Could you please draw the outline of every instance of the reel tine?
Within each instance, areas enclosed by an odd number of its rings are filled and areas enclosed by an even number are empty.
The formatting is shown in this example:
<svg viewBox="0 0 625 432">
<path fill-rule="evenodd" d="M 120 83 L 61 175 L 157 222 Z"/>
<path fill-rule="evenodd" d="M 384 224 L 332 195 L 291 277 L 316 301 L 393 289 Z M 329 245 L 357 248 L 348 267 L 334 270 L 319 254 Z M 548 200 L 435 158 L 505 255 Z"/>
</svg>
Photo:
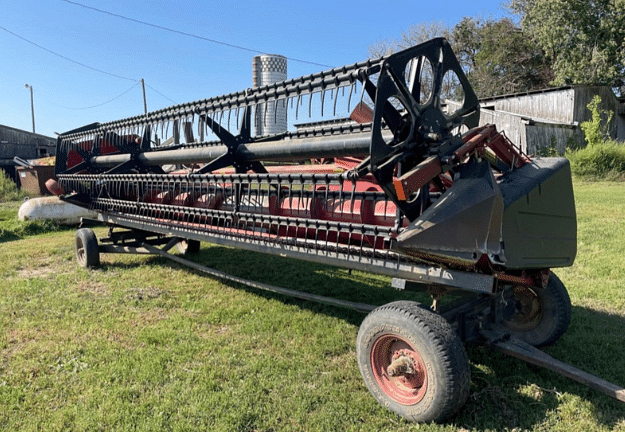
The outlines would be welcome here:
<svg viewBox="0 0 625 432">
<path fill-rule="evenodd" d="M 298 95 L 297 99 L 296 108 L 296 120 L 298 119 L 298 115 L 299 107 L 301 104 L 301 95 Z"/>
<path fill-rule="evenodd" d="M 313 117 L 312 116 L 312 100 L 314 96 L 314 92 L 309 95 L 309 118 Z"/>
<path fill-rule="evenodd" d="M 351 99 L 352 93 L 355 89 L 356 83 L 355 81 L 351 86 L 350 84 L 350 92 L 348 98 L 348 100 L 347 109 L 349 113 L 352 110 L 350 109 L 351 103 Z"/>
</svg>

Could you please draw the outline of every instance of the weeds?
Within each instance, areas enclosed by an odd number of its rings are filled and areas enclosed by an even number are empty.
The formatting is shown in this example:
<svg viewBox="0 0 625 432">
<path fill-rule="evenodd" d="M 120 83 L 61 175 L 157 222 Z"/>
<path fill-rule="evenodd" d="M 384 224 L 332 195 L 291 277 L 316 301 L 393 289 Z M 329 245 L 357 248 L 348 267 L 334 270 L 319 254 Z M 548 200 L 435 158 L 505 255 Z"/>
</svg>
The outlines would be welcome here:
<svg viewBox="0 0 625 432">
<path fill-rule="evenodd" d="M 609 139 L 609 126 L 614 116 L 614 112 L 599 108 L 602 100 L 599 95 L 595 95 L 591 101 L 587 106 L 587 108 L 591 113 L 592 119 L 581 123 L 580 127 L 584 133 L 585 139 L 588 145 L 592 147 L 603 143 Z"/>
<path fill-rule="evenodd" d="M 625 180 L 625 145 L 612 141 L 606 141 L 580 149 L 576 151 L 568 150 L 565 155 L 569 159 L 573 173 L 578 176 L 591 180 Z"/>
<path fill-rule="evenodd" d="M 25 195 L 22 191 L 18 189 L 17 185 L 11 179 L 4 171 L 0 169 L 0 203 L 2 203 L 24 199 Z"/>
<path fill-rule="evenodd" d="M 609 139 L 608 129 L 614 113 L 600 108 L 601 98 L 596 95 L 587 106 L 592 115 L 592 119 L 582 123 L 580 126 L 584 133 L 587 144 L 586 148 L 578 148 L 570 147 L 566 149 L 565 155 L 569 160 L 574 174 L 587 180 L 625 180 L 625 145 Z"/>
</svg>

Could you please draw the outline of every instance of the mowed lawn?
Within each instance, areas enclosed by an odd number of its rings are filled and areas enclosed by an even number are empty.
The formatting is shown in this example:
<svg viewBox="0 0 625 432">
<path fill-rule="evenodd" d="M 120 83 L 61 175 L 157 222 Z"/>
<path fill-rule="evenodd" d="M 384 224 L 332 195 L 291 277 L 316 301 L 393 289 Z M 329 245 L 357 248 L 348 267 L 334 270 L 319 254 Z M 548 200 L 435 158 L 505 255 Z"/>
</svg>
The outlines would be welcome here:
<svg viewBox="0 0 625 432">
<path fill-rule="evenodd" d="M 205 276 L 161 258 L 146 256 L 102 255 L 102 267 L 93 271 L 77 267 L 74 257 L 72 229 L 20 239 L 1 235 L 0 257 L 0 431 L 413 431 L 551 430 L 568 431 L 625 430 L 625 405 L 582 385 L 480 346 L 467 346 L 473 379 L 469 401 L 457 416 L 444 425 L 410 425 L 376 403 L 363 384 L 355 358 L 355 339 L 363 314 L 260 292 Z M 557 344 L 547 349 L 550 355 L 625 387 L 625 183 L 590 183 L 574 182 L 578 215 L 578 258 L 573 268 L 555 270 L 569 289 L 573 307 L 571 328 Z M 403 296 L 391 289 L 388 278 L 204 244 L 193 260 L 232 274 L 280 286 L 371 304 L 383 304 Z M 107 232 L 103 227 L 95 229 L 100 237 Z"/>
</svg>

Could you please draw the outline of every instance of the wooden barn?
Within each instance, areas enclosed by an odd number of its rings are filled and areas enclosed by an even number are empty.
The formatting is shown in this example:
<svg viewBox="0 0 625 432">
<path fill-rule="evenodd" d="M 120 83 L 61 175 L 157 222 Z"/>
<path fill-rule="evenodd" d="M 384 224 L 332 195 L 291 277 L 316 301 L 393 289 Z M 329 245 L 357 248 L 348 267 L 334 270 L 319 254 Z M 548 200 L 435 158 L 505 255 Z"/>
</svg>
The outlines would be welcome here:
<svg viewBox="0 0 625 432">
<path fill-rule="evenodd" d="M 12 179 L 16 180 L 16 175 L 14 157 L 17 156 L 25 160 L 41 158 L 55 155 L 56 149 L 56 138 L 50 137 L 6 126 L 0 124 L 0 168 L 4 170 Z"/>
<path fill-rule="evenodd" d="M 480 100 L 481 109 L 480 124 L 495 124 L 499 130 L 503 130 L 512 141 L 520 146 L 527 154 L 536 154 L 540 149 L 554 144 L 561 153 L 569 143 L 584 144 L 584 136 L 579 124 L 592 118 L 587 106 L 596 94 L 602 98 L 601 108 L 614 112 L 614 116 L 610 126 L 610 133 L 613 138 L 621 141 L 625 140 L 625 101 L 618 100 L 609 86 L 597 86 L 575 85 L 536 91 L 485 98 Z M 446 101 L 449 111 L 453 112 L 459 104 L 450 100 Z"/>
</svg>

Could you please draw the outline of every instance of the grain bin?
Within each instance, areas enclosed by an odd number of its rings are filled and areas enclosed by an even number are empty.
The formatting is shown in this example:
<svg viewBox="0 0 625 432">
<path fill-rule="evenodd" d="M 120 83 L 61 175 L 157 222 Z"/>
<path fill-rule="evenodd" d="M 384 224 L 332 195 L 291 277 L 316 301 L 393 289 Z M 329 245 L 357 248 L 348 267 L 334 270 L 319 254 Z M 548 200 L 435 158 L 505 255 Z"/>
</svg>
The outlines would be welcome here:
<svg viewBox="0 0 625 432">
<path fill-rule="evenodd" d="M 278 134 L 287 131 L 287 123 L 286 104 L 284 100 L 262 103 L 256 108 L 255 117 L 255 135 L 258 136 Z M 263 54 L 253 58 L 253 87 L 260 87 L 283 81 L 287 79 L 287 60 L 284 56 L 273 54 Z"/>
</svg>

